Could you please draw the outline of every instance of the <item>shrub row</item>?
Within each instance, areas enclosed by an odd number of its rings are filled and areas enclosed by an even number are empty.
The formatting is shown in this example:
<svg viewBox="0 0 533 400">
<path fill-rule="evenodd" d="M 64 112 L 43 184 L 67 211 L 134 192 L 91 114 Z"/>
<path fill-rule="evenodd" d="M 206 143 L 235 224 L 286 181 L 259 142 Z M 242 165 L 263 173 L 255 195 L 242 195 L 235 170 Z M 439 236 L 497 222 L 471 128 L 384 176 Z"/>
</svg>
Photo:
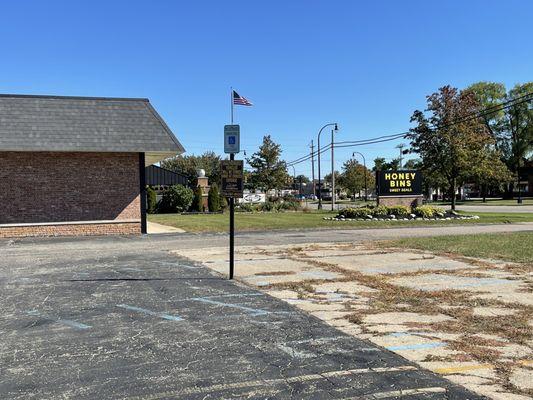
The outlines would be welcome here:
<svg viewBox="0 0 533 400">
<path fill-rule="evenodd" d="M 275 212 L 292 211 L 296 211 L 301 210 L 301 206 L 300 202 L 293 200 L 278 200 L 274 201 L 267 201 L 264 203 L 253 204 L 247 203 L 241 203 L 236 207 L 236 211 L 245 212 Z"/>
<path fill-rule="evenodd" d="M 178 213 L 190 211 L 197 212 L 205 212 L 203 204 L 201 187 L 194 190 L 178 184 L 169 187 L 163 191 L 162 199 L 157 203 L 155 191 L 149 187 L 147 189 L 147 209 L 148 213 Z M 209 211 L 214 212 L 223 211 L 227 206 L 227 202 L 225 198 L 221 196 L 217 186 L 212 184 L 208 197 L 208 203 Z"/>
<path fill-rule="evenodd" d="M 385 206 L 381 205 L 376 207 L 367 206 L 356 208 L 347 208 L 340 211 L 338 217 L 351 218 L 368 218 L 369 216 L 375 218 L 382 218 L 393 215 L 397 218 L 407 218 L 413 216 L 425 218 L 433 218 L 439 216 L 444 216 L 445 212 L 443 209 L 427 205 L 420 206 L 413 208 L 401 205 L 391 206 Z"/>
</svg>

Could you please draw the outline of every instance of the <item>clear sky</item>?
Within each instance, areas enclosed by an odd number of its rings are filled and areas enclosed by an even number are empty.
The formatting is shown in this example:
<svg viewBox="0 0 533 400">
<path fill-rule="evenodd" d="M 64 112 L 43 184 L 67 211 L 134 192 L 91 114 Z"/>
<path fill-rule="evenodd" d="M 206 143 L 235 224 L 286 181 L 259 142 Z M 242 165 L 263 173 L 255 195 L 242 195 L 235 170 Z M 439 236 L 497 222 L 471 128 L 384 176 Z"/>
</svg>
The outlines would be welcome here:
<svg viewBox="0 0 533 400">
<path fill-rule="evenodd" d="M 241 124 L 242 147 L 250 153 L 256 150 L 264 134 L 269 134 L 283 146 L 285 160 L 293 160 L 307 153 L 309 144 L 323 124 L 334 120 L 341 125 L 337 140 L 356 140 L 404 131 L 410 127 L 409 118 L 415 109 L 424 107 L 426 95 L 447 84 L 463 87 L 480 80 L 498 81 L 510 86 L 533 79 L 533 0 L 481 1 L 316 1 L 312 0 L 218 1 L 73 1 L 4 1 L 0 6 L 0 93 L 9 93 L 134 97 L 148 97 L 190 154 L 198 154 L 208 149 L 222 154 L 223 125 L 229 122 L 229 86 L 254 102 L 254 107 L 236 107 L 236 122 Z M 378 156 L 389 158 L 397 155 L 396 141 L 384 144 L 339 150 L 335 156 L 337 170 L 354 150 L 362 151 L 369 161 Z M 310 174 L 310 162 L 296 166 L 296 173 Z M 328 154 L 323 157 L 324 174 L 330 169 Z"/>
</svg>

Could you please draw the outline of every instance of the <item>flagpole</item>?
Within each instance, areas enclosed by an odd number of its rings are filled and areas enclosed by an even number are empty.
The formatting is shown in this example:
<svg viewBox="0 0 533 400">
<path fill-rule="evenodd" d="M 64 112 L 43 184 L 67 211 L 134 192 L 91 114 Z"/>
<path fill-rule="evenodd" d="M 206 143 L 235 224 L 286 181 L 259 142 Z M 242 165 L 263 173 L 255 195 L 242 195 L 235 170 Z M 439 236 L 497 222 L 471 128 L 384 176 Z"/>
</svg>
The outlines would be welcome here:
<svg viewBox="0 0 533 400">
<path fill-rule="evenodd" d="M 234 112 L 233 95 L 233 89 L 234 88 L 230 87 L 230 94 L 231 112 L 231 123 L 233 126 L 234 118 Z"/>
</svg>

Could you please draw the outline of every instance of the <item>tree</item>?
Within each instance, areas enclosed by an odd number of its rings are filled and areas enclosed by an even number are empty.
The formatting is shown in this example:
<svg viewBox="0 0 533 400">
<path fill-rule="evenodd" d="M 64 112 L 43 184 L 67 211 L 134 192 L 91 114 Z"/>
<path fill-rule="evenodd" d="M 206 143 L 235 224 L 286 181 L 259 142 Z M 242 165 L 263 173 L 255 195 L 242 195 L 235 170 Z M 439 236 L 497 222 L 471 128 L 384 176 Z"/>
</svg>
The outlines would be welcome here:
<svg viewBox="0 0 533 400">
<path fill-rule="evenodd" d="M 399 168 L 400 162 L 399 158 L 396 158 L 390 161 L 391 162 L 386 162 L 386 159 L 382 157 L 379 157 L 374 160 L 374 166 L 372 170 L 374 171 L 383 170 L 398 170 Z"/>
<path fill-rule="evenodd" d="M 208 207 L 210 212 L 217 212 L 221 210 L 220 199 L 220 195 L 217 184 L 212 184 L 209 191 L 208 196 Z"/>
<path fill-rule="evenodd" d="M 299 183 L 306 184 L 310 183 L 310 179 L 306 176 L 302 174 L 298 175 L 297 175 L 295 179 L 295 182 L 299 184 Z"/>
<path fill-rule="evenodd" d="M 358 193 L 365 189 L 365 174 L 366 176 L 366 181 L 367 189 L 371 189 L 375 184 L 375 178 L 373 173 L 357 161 L 358 160 L 350 159 L 344 163 L 342 169 L 343 171 L 340 180 L 341 185 L 348 190 L 348 195 L 355 197 L 357 193 Z"/>
<path fill-rule="evenodd" d="M 324 175 L 324 181 L 330 184 L 332 184 L 332 175 L 331 173 Z M 334 171 L 335 173 L 335 181 L 336 185 L 340 185 L 339 182 L 339 181 L 341 178 L 341 173 L 338 171 Z"/>
<path fill-rule="evenodd" d="M 191 205 L 193 198 L 194 194 L 193 190 L 182 185 L 173 185 L 165 190 L 160 203 L 160 207 L 161 211 L 166 212 L 183 212 L 188 210 Z"/>
<path fill-rule="evenodd" d="M 508 148 L 503 151 L 506 156 L 506 163 L 510 170 L 518 177 L 520 168 L 524 163 L 533 150 L 533 107 L 531 102 L 523 102 L 520 104 L 516 104 L 506 110 L 506 126 L 508 142 Z M 506 100 L 510 101 L 529 94 L 533 93 L 533 81 L 528 83 L 516 86 L 509 91 Z M 511 184 L 508 191 L 512 194 L 512 186 Z"/>
<path fill-rule="evenodd" d="M 155 191 L 152 187 L 148 186 L 146 190 L 147 198 L 147 212 L 151 214 L 152 214 L 156 212 L 157 200 L 157 196 Z"/>
<path fill-rule="evenodd" d="M 408 159 L 404 164 L 404 169 L 410 169 L 415 170 L 420 168 L 421 166 L 421 160 L 415 159 Z"/>
<path fill-rule="evenodd" d="M 520 167 L 528 156 L 533 150 L 533 108 L 526 102 L 512 106 L 504 110 L 500 109 L 488 113 L 482 117 L 485 125 L 495 139 L 497 148 L 502 159 L 512 173 L 517 176 Z M 517 85 L 507 93 L 504 85 L 500 83 L 488 82 L 479 82 L 470 86 L 466 89 L 473 92 L 480 105 L 481 109 L 497 106 L 503 102 L 515 100 L 533 92 L 533 82 Z M 507 188 L 507 197 L 512 197 L 514 185 L 511 180 Z"/>
<path fill-rule="evenodd" d="M 270 135 L 263 136 L 263 141 L 257 152 L 247 159 L 248 164 L 253 168 L 250 174 L 249 184 L 254 189 L 261 189 L 267 192 L 272 189 L 280 189 L 286 184 L 288 176 L 287 172 L 286 163 L 280 159 L 282 151 L 281 146 L 272 140 Z"/>
<path fill-rule="evenodd" d="M 444 86 L 435 93 L 427 97 L 427 106 L 428 118 L 422 111 L 416 110 L 411 117 L 411 122 L 415 122 L 417 126 L 411 129 L 407 136 L 411 141 L 411 151 L 419 154 L 422 162 L 422 170 L 446 183 L 448 194 L 452 202 L 452 209 L 455 209 L 456 192 L 458 187 L 468 179 L 474 176 L 485 177 L 491 174 L 491 170 L 501 168 L 501 162 L 497 152 L 494 148 L 495 140 L 483 122 L 478 118 L 468 118 L 479 111 L 479 104 L 473 92 L 468 90 L 460 91 L 449 86 Z M 486 159 L 492 159 L 491 163 L 487 163 Z"/>
<path fill-rule="evenodd" d="M 192 212 L 193 211 L 202 212 L 204 211 L 203 200 L 203 192 L 201 187 L 197 187 L 194 192 L 194 195 L 191 207 Z"/>
<path fill-rule="evenodd" d="M 207 151 L 198 156 L 192 155 L 179 155 L 171 159 L 163 161 L 161 164 L 162 167 L 188 176 L 189 180 L 189 184 L 193 185 L 196 183 L 197 173 L 198 169 L 204 169 L 207 177 L 208 177 L 210 182 L 215 183 L 219 183 L 221 179 L 220 170 L 220 165 L 221 157 L 213 152 L 211 151 Z"/>
<path fill-rule="evenodd" d="M 493 109 L 505 100 L 506 94 L 506 89 L 504 85 L 500 83 L 490 82 L 479 82 L 469 86 L 464 90 L 472 91 L 478 103 L 481 110 L 489 109 Z M 504 131 L 504 120 L 505 112 L 501 109 L 496 109 L 492 112 L 486 113 L 481 117 L 484 124 L 496 141 L 497 145 L 502 138 L 500 137 Z"/>
</svg>

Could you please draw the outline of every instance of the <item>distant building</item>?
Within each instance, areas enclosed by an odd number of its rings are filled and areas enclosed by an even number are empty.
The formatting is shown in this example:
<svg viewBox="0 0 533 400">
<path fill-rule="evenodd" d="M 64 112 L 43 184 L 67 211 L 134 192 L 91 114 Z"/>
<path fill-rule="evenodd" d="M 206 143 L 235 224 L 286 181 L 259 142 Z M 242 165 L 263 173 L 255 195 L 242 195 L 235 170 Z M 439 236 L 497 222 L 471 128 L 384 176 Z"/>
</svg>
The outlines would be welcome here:
<svg viewBox="0 0 533 400">
<path fill-rule="evenodd" d="M 184 149 L 147 99 L 133 99 L 20 95 L 0 95 L 0 202 L 2 209 L 0 216 L 0 237 L 67 235 L 134 234 L 146 233 L 145 167 L 166 158 L 182 153 Z"/>
</svg>

